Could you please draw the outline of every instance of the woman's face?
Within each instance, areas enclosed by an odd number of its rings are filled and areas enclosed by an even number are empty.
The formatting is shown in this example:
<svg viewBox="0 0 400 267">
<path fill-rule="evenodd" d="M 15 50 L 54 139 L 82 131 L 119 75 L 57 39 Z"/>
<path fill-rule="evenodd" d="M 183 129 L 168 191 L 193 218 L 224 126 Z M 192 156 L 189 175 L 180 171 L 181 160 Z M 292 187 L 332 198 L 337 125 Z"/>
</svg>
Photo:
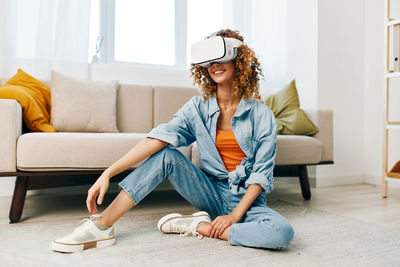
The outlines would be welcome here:
<svg viewBox="0 0 400 267">
<path fill-rule="evenodd" d="M 213 63 L 209 68 L 208 66 L 207 70 L 210 76 L 213 80 L 215 82 L 218 84 L 232 83 L 234 80 L 234 76 L 235 70 L 233 61 L 226 63 Z"/>
</svg>

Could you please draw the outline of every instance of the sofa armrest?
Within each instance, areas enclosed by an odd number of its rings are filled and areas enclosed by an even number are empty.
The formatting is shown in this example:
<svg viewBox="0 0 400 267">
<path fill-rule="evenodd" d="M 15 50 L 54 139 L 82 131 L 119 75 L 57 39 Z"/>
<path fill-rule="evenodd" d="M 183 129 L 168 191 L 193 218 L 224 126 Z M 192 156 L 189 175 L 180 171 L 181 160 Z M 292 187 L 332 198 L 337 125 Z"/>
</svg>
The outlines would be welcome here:
<svg viewBox="0 0 400 267">
<path fill-rule="evenodd" d="M 315 125 L 319 128 L 319 132 L 312 136 L 319 140 L 322 144 L 322 153 L 321 162 L 333 162 L 333 110 L 304 110 L 307 115 Z"/>
<path fill-rule="evenodd" d="M 16 172 L 16 144 L 17 138 L 21 135 L 22 129 L 22 111 L 21 107 L 17 101 L 8 99 L 0 99 L 0 161 L 0 172 Z"/>
</svg>

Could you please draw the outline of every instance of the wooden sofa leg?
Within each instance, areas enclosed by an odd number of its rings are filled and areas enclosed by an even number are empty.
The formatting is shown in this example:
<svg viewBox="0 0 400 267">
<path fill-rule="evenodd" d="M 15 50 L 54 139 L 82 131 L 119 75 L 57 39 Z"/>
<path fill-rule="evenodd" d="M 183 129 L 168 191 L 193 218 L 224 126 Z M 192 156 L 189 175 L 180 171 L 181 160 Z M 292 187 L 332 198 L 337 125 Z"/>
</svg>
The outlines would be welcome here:
<svg viewBox="0 0 400 267">
<path fill-rule="evenodd" d="M 27 191 L 28 182 L 29 180 L 29 176 L 20 176 L 22 177 L 17 177 L 16 179 L 12 201 L 9 215 L 10 223 L 17 223 L 21 218 L 22 213 L 25 199 Z"/>
<path fill-rule="evenodd" d="M 308 174 L 306 165 L 298 165 L 298 172 L 301 189 L 303 197 L 305 200 L 309 200 L 311 197 L 311 192 L 310 187 Z"/>
</svg>

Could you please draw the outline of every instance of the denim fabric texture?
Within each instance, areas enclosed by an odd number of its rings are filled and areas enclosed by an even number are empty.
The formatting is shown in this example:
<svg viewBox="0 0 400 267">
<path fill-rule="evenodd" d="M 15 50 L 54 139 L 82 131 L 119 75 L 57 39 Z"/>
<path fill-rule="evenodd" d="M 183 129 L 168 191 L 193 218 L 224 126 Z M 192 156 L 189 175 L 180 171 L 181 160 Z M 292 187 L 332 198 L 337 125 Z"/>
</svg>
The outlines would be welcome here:
<svg viewBox="0 0 400 267">
<path fill-rule="evenodd" d="M 240 201 L 244 195 L 233 194 L 229 187 L 228 179 L 223 180 L 212 176 L 209 176 L 195 165 L 178 150 L 166 147 L 151 156 L 125 178 L 119 185 L 122 189 L 128 193 L 136 206 L 147 194 L 153 191 L 166 177 L 178 193 L 184 197 L 190 204 L 200 210 L 208 212 L 211 218 L 214 219 L 218 216 L 230 214 Z M 228 244 L 260 248 L 279 249 L 287 247 L 294 236 L 294 232 L 289 222 L 282 216 L 267 206 L 265 193 L 263 190 L 252 204 L 239 222 L 232 225 L 229 232 Z"/>
<path fill-rule="evenodd" d="M 171 144 L 154 154 L 145 161 L 118 185 L 128 193 L 136 205 L 167 177 L 174 189 L 196 208 L 208 212 L 212 219 L 222 215 L 230 214 L 240 201 L 250 184 L 260 184 L 263 189 L 239 222 L 232 225 L 229 232 L 229 244 L 236 245 L 264 248 L 278 249 L 287 247 L 294 235 L 293 228 L 285 218 L 266 206 L 266 193 L 273 191 L 273 170 L 276 151 L 276 122 L 273 114 L 267 106 L 258 100 L 252 99 L 246 101 L 242 98 L 231 122 L 233 131 L 239 145 L 246 156 L 233 172 L 228 172 L 215 146 L 217 122 L 220 112 L 216 98 L 211 98 L 203 103 L 201 96 L 196 96 L 189 101 L 177 112 L 169 123 L 162 124 L 152 130 L 146 137 L 156 138 Z M 195 141 L 197 144 L 203 169 L 200 169 L 175 148 L 189 145 Z"/>
<path fill-rule="evenodd" d="M 275 118 L 271 110 L 264 104 L 260 101 L 252 98 L 246 100 L 242 98 L 234 115 L 231 122 L 234 135 L 240 147 L 246 156 L 233 172 L 228 172 L 215 146 L 217 121 L 220 114 L 220 110 L 216 98 L 210 98 L 206 102 L 202 102 L 202 96 L 195 96 L 189 101 L 175 114 L 173 119 L 169 123 L 161 124 L 150 132 L 147 137 L 155 138 L 170 143 L 169 147 L 174 148 L 182 146 L 188 146 L 196 140 L 203 170 L 208 174 L 221 180 L 228 179 L 231 193 L 237 195 L 243 195 L 250 184 L 260 184 L 267 194 L 273 190 L 273 170 L 276 151 L 276 141 L 277 131 Z"/>
</svg>

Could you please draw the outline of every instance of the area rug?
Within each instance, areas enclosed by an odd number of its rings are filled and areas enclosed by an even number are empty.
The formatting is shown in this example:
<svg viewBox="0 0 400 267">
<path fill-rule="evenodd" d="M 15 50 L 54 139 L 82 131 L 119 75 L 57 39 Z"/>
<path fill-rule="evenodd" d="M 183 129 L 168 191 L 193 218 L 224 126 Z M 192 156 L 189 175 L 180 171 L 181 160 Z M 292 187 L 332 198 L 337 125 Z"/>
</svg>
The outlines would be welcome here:
<svg viewBox="0 0 400 267">
<path fill-rule="evenodd" d="M 218 240 L 205 238 L 201 240 L 193 237 L 180 237 L 176 235 L 161 234 L 155 227 L 158 219 L 166 212 L 162 209 L 141 210 L 140 216 L 133 212 L 122 218 L 116 224 L 117 245 L 103 249 L 90 249 L 80 253 L 70 254 L 57 253 L 50 250 L 50 243 L 56 237 L 65 234 L 77 224 L 76 218 L 64 221 L 50 222 L 23 223 L 6 226 L 0 230 L 0 266 L 144 266 L 400 266 L 400 229 L 388 228 L 299 206 L 280 200 L 275 200 L 270 206 L 283 215 L 291 222 L 295 230 L 295 236 L 290 246 L 284 250 L 277 250 L 257 249 L 235 246 L 230 246 L 227 242 Z M 190 207 L 186 206 L 180 212 L 190 212 L 195 211 Z"/>
</svg>

